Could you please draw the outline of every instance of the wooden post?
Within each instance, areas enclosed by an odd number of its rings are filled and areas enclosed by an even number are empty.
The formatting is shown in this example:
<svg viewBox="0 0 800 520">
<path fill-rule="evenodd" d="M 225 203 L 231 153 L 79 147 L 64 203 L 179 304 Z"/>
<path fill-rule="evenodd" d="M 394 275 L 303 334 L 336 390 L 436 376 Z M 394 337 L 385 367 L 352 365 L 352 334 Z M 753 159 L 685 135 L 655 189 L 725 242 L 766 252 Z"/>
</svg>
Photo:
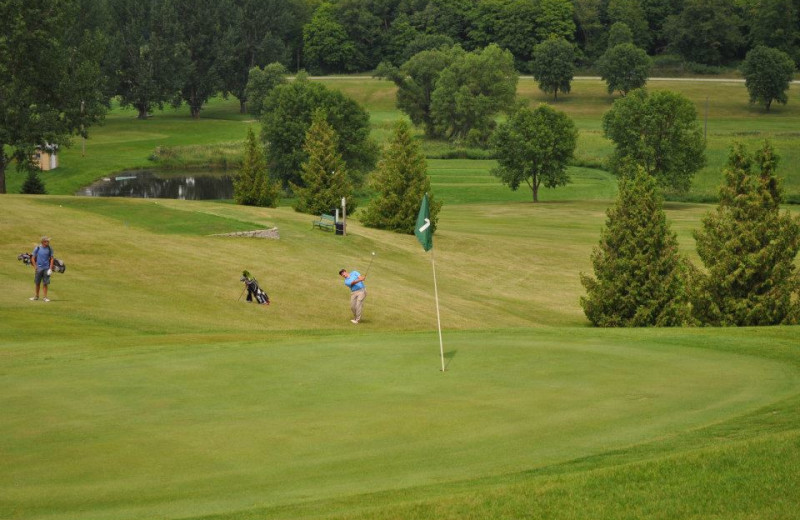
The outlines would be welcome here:
<svg viewBox="0 0 800 520">
<path fill-rule="evenodd" d="M 346 198 L 342 197 L 341 201 L 342 209 L 342 235 L 346 237 Z"/>
</svg>

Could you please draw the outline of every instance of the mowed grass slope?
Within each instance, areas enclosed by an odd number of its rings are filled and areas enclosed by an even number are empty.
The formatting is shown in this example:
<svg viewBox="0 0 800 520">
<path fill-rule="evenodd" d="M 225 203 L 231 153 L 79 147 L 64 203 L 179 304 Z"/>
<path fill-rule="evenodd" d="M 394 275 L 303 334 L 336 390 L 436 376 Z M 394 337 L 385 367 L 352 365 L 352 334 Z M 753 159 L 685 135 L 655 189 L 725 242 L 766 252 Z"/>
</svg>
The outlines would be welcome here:
<svg viewBox="0 0 800 520">
<path fill-rule="evenodd" d="M 587 327 L 579 306 L 579 272 L 590 270 L 589 255 L 598 238 L 608 201 L 450 205 L 444 207 L 435 243 L 447 371 L 441 374 L 430 261 L 413 237 L 353 226 L 347 239 L 311 229 L 311 218 L 286 208 L 262 209 L 207 202 L 5 196 L 0 224 L 0 256 L 7 259 L 0 273 L 0 357 L 0 517 L 32 519 L 265 518 L 792 518 L 797 510 L 800 368 L 796 327 L 752 329 L 598 330 Z M 52 235 L 54 251 L 68 263 L 67 273 L 54 276 L 50 303 L 30 302 L 32 270 L 12 260 L 43 231 Z M 358 328 L 350 324 L 346 290 L 336 272 L 341 267 L 364 269 L 374 250 L 378 254 L 369 274 L 366 317 Z M 668 206 L 684 251 L 692 250 L 690 232 L 708 206 L 676 204 Z M 267 308 L 241 302 L 238 276 L 244 267 L 256 275 L 275 303 Z M 281 231 L 278 241 L 216 237 L 209 234 L 275 226 Z"/>
</svg>

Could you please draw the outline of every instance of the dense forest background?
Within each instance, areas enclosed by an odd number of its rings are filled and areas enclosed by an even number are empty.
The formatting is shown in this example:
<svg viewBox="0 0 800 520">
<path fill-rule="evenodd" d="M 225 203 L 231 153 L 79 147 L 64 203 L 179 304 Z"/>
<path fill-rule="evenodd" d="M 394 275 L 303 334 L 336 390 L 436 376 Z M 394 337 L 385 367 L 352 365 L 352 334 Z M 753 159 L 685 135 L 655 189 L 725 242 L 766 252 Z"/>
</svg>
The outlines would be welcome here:
<svg viewBox="0 0 800 520">
<path fill-rule="evenodd" d="M 207 91 L 221 91 L 235 95 L 244 91 L 249 68 L 280 61 L 290 72 L 304 69 L 313 74 L 358 73 L 372 71 L 383 61 L 398 65 L 422 50 L 457 44 L 468 51 L 496 44 L 512 53 L 519 72 L 529 73 L 534 46 L 552 37 L 562 37 L 574 44 L 580 69 L 589 72 L 620 30 L 631 35 L 633 42 L 654 58 L 655 68 L 701 73 L 717 73 L 736 66 L 751 48 L 762 45 L 782 50 L 800 64 L 800 0 L 330 0 L 118 0 L 81 0 L 80 26 L 75 33 L 92 32 L 101 34 L 107 45 L 103 62 L 111 93 L 124 96 L 148 74 L 148 88 L 162 90 L 164 102 L 181 97 L 191 105 Z"/>
</svg>

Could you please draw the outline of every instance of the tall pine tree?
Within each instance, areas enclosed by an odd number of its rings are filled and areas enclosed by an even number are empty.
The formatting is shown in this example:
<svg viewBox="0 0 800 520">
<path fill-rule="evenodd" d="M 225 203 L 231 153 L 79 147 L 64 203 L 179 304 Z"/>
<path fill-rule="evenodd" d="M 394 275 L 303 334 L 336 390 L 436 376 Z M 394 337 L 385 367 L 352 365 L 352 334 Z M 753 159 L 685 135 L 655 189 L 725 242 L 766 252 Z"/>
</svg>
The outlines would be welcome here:
<svg viewBox="0 0 800 520">
<path fill-rule="evenodd" d="M 237 204 L 267 207 L 275 207 L 280 197 L 280 185 L 269 178 L 265 156 L 251 128 L 249 128 L 245 144 L 244 161 L 242 167 L 234 180 L 234 199 Z"/>
<path fill-rule="evenodd" d="M 695 233 L 698 253 L 706 269 L 704 273 L 697 272 L 693 277 L 691 296 L 695 315 L 702 323 L 718 326 L 739 326 L 789 324 L 798 323 L 800 316 L 800 281 L 794 261 L 800 247 L 800 218 L 791 216 L 787 211 L 781 214 L 779 206 L 782 201 L 782 188 L 775 174 L 778 158 L 769 142 L 765 142 L 762 148 L 751 156 L 741 143 L 734 144 L 724 174 L 725 180 L 720 189 L 720 201 L 716 210 L 703 218 L 702 229 Z"/>
<path fill-rule="evenodd" d="M 438 214 L 442 205 L 441 201 L 435 201 L 430 191 L 430 181 L 427 175 L 427 164 L 411 134 L 409 124 L 403 120 L 395 124 L 393 136 L 372 178 L 372 187 L 379 193 L 369 203 L 361 220 L 366 226 L 413 234 L 420 202 L 425 193 L 429 193 L 431 226 L 435 230 Z"/>
<path fill-rule="evenodd" d="M 605 327 L 680 326 L 690 322 L 690 310 L 685 289 L 687 272 L 685 260 L 679 255 L 676 235 L 669 229 L 656 180 L 637 165 L 635 173 L 621 177 L 618 197 L 614 206 L 608 210 L 606 226 L 602 233 L 599 246 L 594 249 L 592 256 L 595 278 L 581 273 L 581 281 L 588 294 L 579 301 L 588 319 L 595 325 Z"/>
<path fill-rule="evenodd" d="M 302 165 L 302 187 L 295 184 L 290 185 L 297 197 L 294 207 L 297 211 L 312 214 L 330 213 L 341 204 L 341 197 L 347 197 L 348 212 L 355 210 L 356 202 L 352 197 L 353 189 L 348 177 L 346 164 L 338 150 L 338 137 L 332 126 L 326 121 L 326 113 L 320 109 L 316 109 L 312 117 L 312 123 L 305 136 L 304 150 L 308 158 Z"/>
</svg>

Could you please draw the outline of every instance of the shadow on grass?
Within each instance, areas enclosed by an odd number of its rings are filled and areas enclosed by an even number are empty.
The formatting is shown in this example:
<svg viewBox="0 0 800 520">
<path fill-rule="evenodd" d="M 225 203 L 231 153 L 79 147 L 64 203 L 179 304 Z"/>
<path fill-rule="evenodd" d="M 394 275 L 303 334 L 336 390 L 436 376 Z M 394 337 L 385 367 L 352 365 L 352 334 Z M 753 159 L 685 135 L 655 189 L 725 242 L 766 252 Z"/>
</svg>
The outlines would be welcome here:
<svg viewBox="0 0 800 520">
<path fill-rule="evenodd" d="M 445 352 L 444 355 L 445 359 L 447 360 L 445 364 L 445 370 L 449 369 L 450 364 L 455 357 L 458 351 L 456 350 L 450 350 L 452 351 Z"/>
</svg>

